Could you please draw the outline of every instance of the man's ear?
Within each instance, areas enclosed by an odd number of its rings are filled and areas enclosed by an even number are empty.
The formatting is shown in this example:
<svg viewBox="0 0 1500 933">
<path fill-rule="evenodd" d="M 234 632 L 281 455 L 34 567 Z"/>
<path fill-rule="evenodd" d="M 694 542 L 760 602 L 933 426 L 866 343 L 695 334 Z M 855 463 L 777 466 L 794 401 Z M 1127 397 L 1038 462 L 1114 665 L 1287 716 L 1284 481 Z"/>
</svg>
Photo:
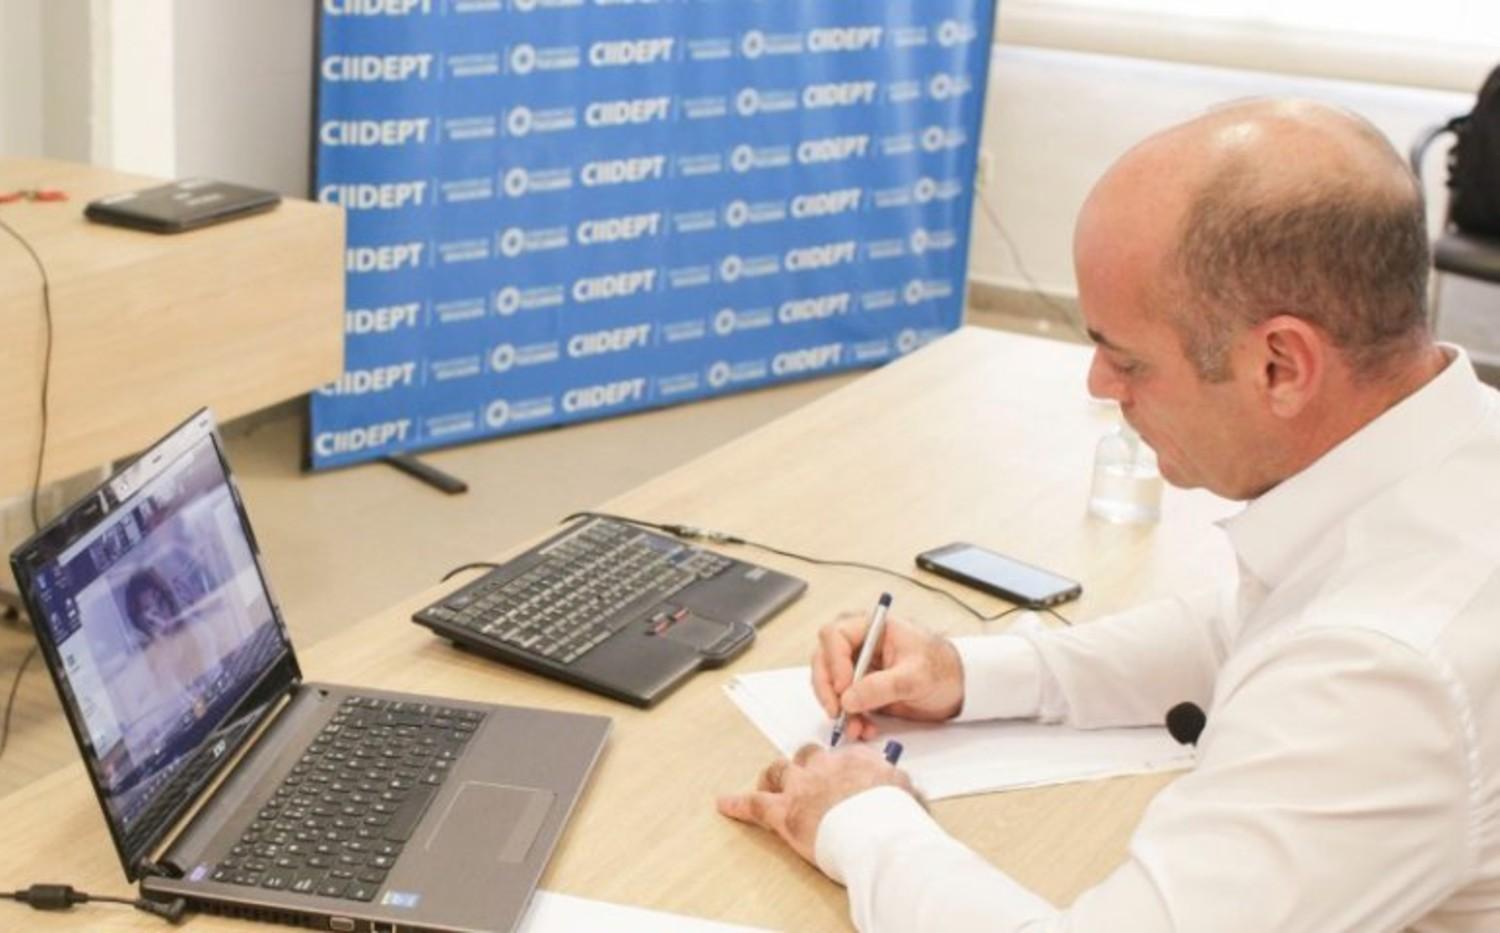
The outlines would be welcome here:
<svg viewBox="0 0 1500 933">
<path fill-rule="evenodd" d="M 1331 347 L 1327 337 L 1321 330 L 1303 319 L 1289 315 L 1277 315 L 1254 328 L 1251 335 L 1258 360 L 1257 386 L 1266 402 L 1270 413 L 1277 417 L 1289 419 L 1300 415 L 1321 391 L 1327 372 Z"/>
</svg>

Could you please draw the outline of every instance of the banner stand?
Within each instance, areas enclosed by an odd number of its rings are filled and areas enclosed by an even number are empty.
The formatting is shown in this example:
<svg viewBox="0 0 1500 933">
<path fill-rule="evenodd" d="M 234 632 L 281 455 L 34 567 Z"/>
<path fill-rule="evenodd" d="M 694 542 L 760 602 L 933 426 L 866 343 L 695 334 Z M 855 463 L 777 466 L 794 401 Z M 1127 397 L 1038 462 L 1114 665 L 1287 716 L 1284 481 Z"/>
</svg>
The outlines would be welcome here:
<svg viewBox="0 0 1500 933">
<path fill-rule="evenodd" d="M 381 458 L 381 461 L 448 495 L 455 495 L 467 492 L 469 487 L 466 481 L 424 462 L 409 454 L 392 454 Z"/>
</svg>

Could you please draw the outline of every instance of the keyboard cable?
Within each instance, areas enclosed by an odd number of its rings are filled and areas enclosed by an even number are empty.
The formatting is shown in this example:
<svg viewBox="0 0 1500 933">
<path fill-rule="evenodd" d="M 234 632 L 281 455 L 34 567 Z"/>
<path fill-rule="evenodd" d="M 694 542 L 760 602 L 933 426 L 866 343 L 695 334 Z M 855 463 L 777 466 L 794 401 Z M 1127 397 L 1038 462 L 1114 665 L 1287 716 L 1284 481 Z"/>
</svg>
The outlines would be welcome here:
<svg viewBox="0 0 1500 933">
<path fill-rule="evenodd" d="M 597 511 L 579 511 L 562 518 L 562 524 L 581 518 L 599 518 L 651 529 L 667 533 L 681 540 L 705 542 L 718 545 L 743 546 L 814 565 L 856 569 L 896 578 L 946 598 L 983 623 L 992 623 L 1029 608 L 1018 604 L 994 615 L 987 615 L 945 589 L 927 583 L 910 575 L 878 565 L 857 561 L 821 558 L 798 553 L 724 532 L 678 523 L 658 523 Z M 1053 616 L 1070 627 L 1073 622 L 1054 609 L 1044 608 L 1040 610 Z"/>
</svg>

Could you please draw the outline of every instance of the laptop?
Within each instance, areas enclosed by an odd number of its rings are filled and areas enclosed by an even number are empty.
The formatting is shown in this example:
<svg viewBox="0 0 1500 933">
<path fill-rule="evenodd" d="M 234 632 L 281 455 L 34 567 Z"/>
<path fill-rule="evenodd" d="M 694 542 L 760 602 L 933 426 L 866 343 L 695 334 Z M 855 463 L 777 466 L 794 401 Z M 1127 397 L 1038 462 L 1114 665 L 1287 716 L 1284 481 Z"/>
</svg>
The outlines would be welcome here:
<svg viewBox="0 0 1500 933">
<path fill-rule="evenodd" d="M 111 832 L 124 872 L 151 899 L 184 901 L 197 911 L 341 931 L 509 930 L 515 926 L 605 744 L 610 719 L 304 681 L 211 415 L 201 411 L 17 549 L 10 558 L 41 648 Z"/>
</svg>

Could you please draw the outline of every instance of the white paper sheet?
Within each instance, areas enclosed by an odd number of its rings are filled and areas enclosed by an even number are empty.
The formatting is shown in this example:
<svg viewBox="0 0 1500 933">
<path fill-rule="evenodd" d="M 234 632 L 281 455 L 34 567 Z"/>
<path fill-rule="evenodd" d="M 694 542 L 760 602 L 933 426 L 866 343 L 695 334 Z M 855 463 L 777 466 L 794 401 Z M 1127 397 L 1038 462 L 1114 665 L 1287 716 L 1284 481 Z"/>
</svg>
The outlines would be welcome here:
<svg viewBox="0 0 1500 933">
<path fill-rule="evenodd" d="M 1086 730 L 1022 721 L 927 724 L 877 717 L 881 736 L 872 743 L 879 747 L 887 739 L 896 739 L 905 746 L 900 765 L 929 799 L 941 799 L 1018 787 L 1046 785 L 1121 775 L 1190 768 L 1194 755 L 1160 727 Z M 733 702 L 785 756 L 808 743 L 827 745 L 832 724 L 814 699 L 808 667 L 747 673 L 735 678 L 725 688 Z"/>
<path fill-rule="evenodd" d="M 546 891 L 536 891 L 527 913 L 518 928 L 518 933 L 576 933 L 580 931 L 609 931 L 613 933 L 756 933 L 756 929 L 687 916 L 631 907 Z"/>
</svg>

